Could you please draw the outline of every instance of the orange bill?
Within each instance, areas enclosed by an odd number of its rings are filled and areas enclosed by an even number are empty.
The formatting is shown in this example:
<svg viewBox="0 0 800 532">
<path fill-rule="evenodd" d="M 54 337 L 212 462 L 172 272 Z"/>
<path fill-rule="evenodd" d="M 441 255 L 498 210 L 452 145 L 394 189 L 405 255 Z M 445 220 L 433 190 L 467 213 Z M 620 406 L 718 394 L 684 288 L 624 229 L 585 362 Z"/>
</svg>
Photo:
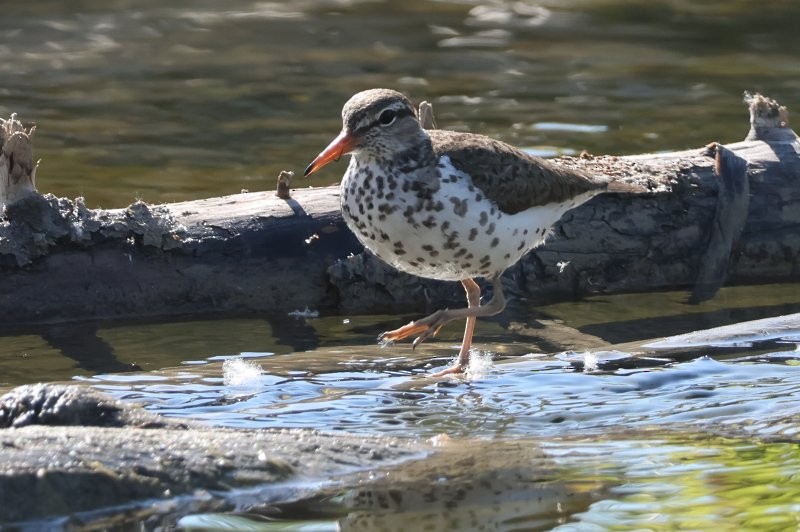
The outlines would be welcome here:
<svg viewBox="0 0 800 532">
<path fill-rule="evenodd" d="M 341 156 L 351 152 L 355 145 L 355 138 L 343 130 L 308 166 L 304 172 L 304 176 L 308 176 L 315 172 L 332 161 L 337 161 Z"/>
</svg>

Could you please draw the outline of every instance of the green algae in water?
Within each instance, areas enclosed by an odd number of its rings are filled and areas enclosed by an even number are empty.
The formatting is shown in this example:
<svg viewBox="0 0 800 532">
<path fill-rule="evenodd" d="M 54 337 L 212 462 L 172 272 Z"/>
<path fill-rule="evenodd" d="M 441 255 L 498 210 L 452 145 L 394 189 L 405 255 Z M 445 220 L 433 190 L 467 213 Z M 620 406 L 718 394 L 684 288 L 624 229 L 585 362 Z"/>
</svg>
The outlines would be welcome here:
<svg viewBox="0 0 800 532">
<path fill-rule="evenodd" d="M 619 468 L 619 486 L 610 489 L 611 496 L 595 502 L 587 511 L 572 516 L 571 521 L 556 530 L 585 530 L 592 525 L 607 530 L 795 530 L 800 522 L 800 447 L 795 443 L 770 443 L 721 438 L 697 437 L 686 442 L 678 438 L 662 442 L 629 442 L 630 446 L 619 463 L 617 453 L 611 452 L 609 456 L 614 468 Z M 595 451 L 602 453 L 604 445 L 600 444 Z M 649 448 L 647 453 L 636 453 Z"/>
<path fill-rule="evenodd" d="M 441 530 L 461 529 L 582 531 L 587 530 L 795 530 L 800 516 L 800 448 L 794 443 L 766 443 L 698 435 L 654 439 L 655 434 L 643 433 L 641 440 L 593 440 L 542 442 L 531 440 L 496 442 L 499 448 L 544 449 L 544 458 L 553 462 L 529 461 L 525 452 L 508 460 L 517 462 L 513 474 L 499 478 L 485 477 L 478 470 L 468 475 L 456 469 L 437 478 L 405 477 L 391 471 L 373 475 L 374 482 L 325 498 L 326 515 L 321 515 L 319 494 L 289 504 L 290 519 L 280 519 L 282 508 L 280 503 L 265 515 L 201 514 L 184 517 L 179 524 L 195 530 L 236 524 L 240 528 L 249 524 L 264 530 Z M 432 464 L 432 473 L 441 474 Z M 400 465 L 399 469 L 418 466 Z M 466 492 L 460 499 L 454 495 Z"/>
</svg>

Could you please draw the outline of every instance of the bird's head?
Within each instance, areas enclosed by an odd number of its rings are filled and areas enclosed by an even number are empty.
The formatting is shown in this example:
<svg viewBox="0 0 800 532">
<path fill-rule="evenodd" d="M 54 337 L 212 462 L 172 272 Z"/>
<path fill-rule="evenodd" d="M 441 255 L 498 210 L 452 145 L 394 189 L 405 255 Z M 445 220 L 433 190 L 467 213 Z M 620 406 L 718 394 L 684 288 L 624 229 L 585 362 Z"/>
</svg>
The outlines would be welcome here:
<svg viewBox="0 0 800 532">
<path fill-rule="evenodd" d="M 356 94 L 345 104 L 342 111 L 343 127 L 341 132 L 306 168 L 304 175 L 308 176 L 332 161 L 338 160 L 341 156 L 351 153 L 357 155 L 361 154 L 389 158 L 391 154 L 400 152 L 417 143 L 419 136 L 424 134 L 411 102 L 399 92 L 388 89 L 371 89 Z"/>
</svg>

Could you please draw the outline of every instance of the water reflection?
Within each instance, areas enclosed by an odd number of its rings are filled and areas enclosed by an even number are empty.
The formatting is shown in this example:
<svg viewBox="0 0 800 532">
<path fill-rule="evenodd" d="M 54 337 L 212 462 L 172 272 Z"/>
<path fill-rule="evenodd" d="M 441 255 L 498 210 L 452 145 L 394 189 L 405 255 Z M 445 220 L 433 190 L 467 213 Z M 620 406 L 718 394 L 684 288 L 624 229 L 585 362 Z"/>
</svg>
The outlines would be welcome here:
<svg viewBox="0 0 800 532">
<path fill-rule="evenodd" d="M 491 447 L 474 443 L 477 458 L 447 467 L 446 458 L 429 461 L 422 481 L 403 470 L 416 468 L 413 464 L 385 471 L 367 487 L 337 492 L 334 486 L 321 495 L 257 509 L 247 514 L 202 514 L 183 517 L 178 524 L 190 530 L 242 529 L 254 527 L 264 530 L 461 530 L 471 529 L 584 531 L 589 530 L 793 530 L 800 515 L 800 488 L 795 478 L 800 472 L 800 454 L 794 444 L 766 444 L 691 435 L 629 438 L 621 436 L 601 439 L 564 439 L 553 443 L 519 439 L 514 445 L 500 442 Z M 499 465 L 491 473 L 480 469 L 483 456 Z"/>
<path fill-rule="evenodd" d="M 439 343 L 426 343 L 413 352 L 405 342 L 381 350 L 375 342 L 378 334 L 420 316 L 357 316 L 325 315 L 309 319 L 282 314 L 252 317 L 190 318 L 131 323 L 97 322 L 21 326 L 5 325 L 0 331 L 0 388 L 39 381 L 68 380 L 76 376 L 155 370 L 191 364 L 202 364 L 243 353 L 274 353 L 280 356 L 272 360 L 270 370 L 288 376 L 341 371 L 343 366 L 354 373 L 382 371 L 405 376 L 430 370 L 432 366 L 445 365 L 454 355 L 463 328 L 458 322 L 445 327 L 438 337 Z M 699 305 L 687 305 L 685 292 L 670 292 L 589 297 L 583 300 L 536 307 L 520 301 L 513 302 L 505 312 L 494 320 L 480 320 L 476 335 L 476 349 L 492 353 L 495 360 L 538 352 L 552 361 L 552 353 L 607 348 L 610 344 L 648 339 L 741 321 L 800 312 L 800 302 L 795 285 L 724 287 L 714 299 Z M 664 363 L 658 361 L 619 359 L 614 366 L 608 353 L 588 365 L 600 363 L 600 369 L 643 368 Z M 566 362 L 581 370 L 587 361 L 581 357 L 560 356 L 558 363 Z M 703 353 L 727 358 L 730 352 L 709 350 Z M 331 359 L 342 366 L 330 366 Z"/>
<path fill-rule="evenodd" d="M 610 496 L 592 504 L 587 511 L 572 516 L 573 522 L 554 529 L 562 531 L 602 529 L 627 530 L 640 530 L 644 527 L 653 530 L 746 530 L 750 529 L 783 530 L 793 529 L 800 514 L 800 491 L 795 477 L 800 471 L 800 457 L 794 444 L 765 444 L 697 437 L 680 442 L 675 438 L 666 441 L 637 443 L 623 442 L 611 445 L 583 445 L 577 452 L 572 445 L 553 446 L 550 451 L 593 454 L 600 460 L 624 463 L 623 482 L 610 490 Z M 565 456 L 564 461 L 574 464 L 576 460 Z"/>
</svg>

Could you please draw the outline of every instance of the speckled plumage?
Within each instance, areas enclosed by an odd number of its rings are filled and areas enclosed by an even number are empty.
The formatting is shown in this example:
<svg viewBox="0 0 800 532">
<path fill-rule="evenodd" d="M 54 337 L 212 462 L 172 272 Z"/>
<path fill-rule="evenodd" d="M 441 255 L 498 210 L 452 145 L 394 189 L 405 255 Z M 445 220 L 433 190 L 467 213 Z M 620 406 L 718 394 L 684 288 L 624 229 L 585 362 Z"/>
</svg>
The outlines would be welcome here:
<svg viewBox="0 0 800 532">
<path fill-rule="evenodd" d="M 467 277 L 491 277 L 503 272 L 529 250 L 543 241 L 546 233 L 565 211 L 604 189 L 605 183 L 529 155 L 505 143 L 480 135 L 441 130 L 424 131 L 416 119 L 410 102 L 394 91 L 374 90 L 357 94 L 343 108 L 345 128 L 359 134 L 368 133 L 371 128 L 385 130 L 386 135 L 373 137 L 368 144 L 355 151 L 341 183 L 341 200 L 344 218 L 365 246 L 386 262 L 403 271 L 429 278 L 458 281 Z M 395 132 L 376 124 L 375 118 L 387 108 L 394 109 L 408 123 Z"/>
<path fill-rule="evenodd" d="M 414 333 L 423 332 L 417 342 L 433 334 L 447 321 L 462 316 L 469 320 L 456 372 L 467 359 L 474 317 L 499 312 L 504 305 L 499 275 L 532 248 L 544 241 L 549 230 L 565 212 L 606 189 L 607 182 L 535 157 L 502 142 L 480 135 L 422 128 L 411 103 L 398 92 L 386 89 L 373 89 L 356 94 L 343 106 L 343 132 L 306 170 L 307 175 L 345 153 L 353 153 L 341 184 L 341 201 L 344 219 L 365 246 L 383 260 L 402 271 L 428 278 L 463 281 L 471 306 L 463 312 L 446 311 L 443 319 L 434 315 L 387 334 L 391 340 L 404 338 Z M 495 281 L 495 301 L 482 307 L 476 304 L 474 277 L 486 277 Z"/>
</svg>

